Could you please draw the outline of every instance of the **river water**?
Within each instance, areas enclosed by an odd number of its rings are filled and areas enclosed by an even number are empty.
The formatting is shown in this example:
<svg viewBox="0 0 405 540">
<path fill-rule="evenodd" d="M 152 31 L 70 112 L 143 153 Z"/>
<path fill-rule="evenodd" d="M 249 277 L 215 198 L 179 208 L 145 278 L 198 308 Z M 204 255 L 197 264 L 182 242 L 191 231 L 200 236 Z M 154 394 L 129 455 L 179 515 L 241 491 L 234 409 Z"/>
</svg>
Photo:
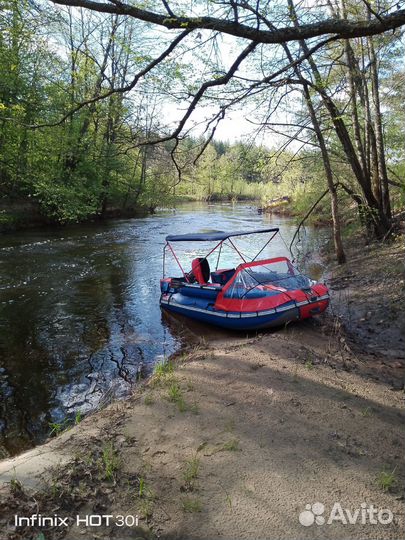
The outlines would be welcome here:
<svg viewBox="0 0 405 540">
<path fill-rule="evenodd" d="M 296 228 L 292 222 L 275 216 L 259 215 L 255 209 L 246 205 L 189 203 L 175 210 L 162 211 L 148 217 L 74 226 L 66 228 L 33 230 L 5 235 L 0 238 L 0 457 L 19 452 L 40 442 L 52 431 L 52 424 L 71 423 L 78 414 L 82 415 L 113 398 L 126 395 L 139 378 L 150 373 L 157 360 L 172 353 L 181 346 L 187 321 L 176 323 L 162 316 L 159 306 L 159 279 L 162 274 L 162 251 L 165 235 L 207 231 L 251 229 L 279 225 L 282 237 L 277 237 L 264 251 L 263 256 L 288 255 L 283 239 L 288 245 Z M 263 238 L 246 237 L 239 246 L 242 251 L 251 253 L 263 243 Z M 325 233 L 309 229 L 310 246 L 324 242 Z M 196 245 L 184 245 L 186 261 L 209 250 L 198 251 Z M 167 260 L 169 273 L 174 267 L 174 260 Z M 210 327 L 199 331 L 209 334 Z M 230 255 L 224 252 L 225 259 Z"/>
</svg>

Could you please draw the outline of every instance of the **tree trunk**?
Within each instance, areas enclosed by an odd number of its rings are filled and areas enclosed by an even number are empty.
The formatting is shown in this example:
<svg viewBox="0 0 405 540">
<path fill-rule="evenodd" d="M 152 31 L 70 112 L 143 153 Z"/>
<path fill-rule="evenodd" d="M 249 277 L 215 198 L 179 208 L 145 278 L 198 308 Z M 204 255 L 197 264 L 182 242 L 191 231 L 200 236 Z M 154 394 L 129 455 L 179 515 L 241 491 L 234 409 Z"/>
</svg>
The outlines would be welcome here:
<svg viewBox="0 0 405 540">
<path fill-rule="evenodd" d="M 296 74 L 303 83 L 303 90 L 305 99 L 312 123 L 318 142 L 321 151 L 325 173 L 327 180 L 328 189 L 331 197 L 331 207 L 332 225 L 334 245 L 336 257 L 338 264 L 343 264 L 346 260 L 341 235 L 341 230 L 338 206 L 338 201 L 336 188 L 333 181 L 333 174 L 325 141 L 315 111 L 311 98 L 308 86 L 304 81 L 299 67 L 295 66 L 294 70 Z M 293 58 L 288 46 L 284 43 L 283 47 L 290 62 L 293 62 Z"/>
<path fill-rule="evenodd" d="M 349 86 L 350 99 L 352 112 L 352 119 L 354 136 L 356 148 L 363 171 L 365 175 L 369 175 L 369 170 L 368 168 L 364 150 L 364 145 L 362 141 L 356 95 L 356 89 L 354 81 L 356 75 L 355 72 L 356 69 L 354 59 L 354 54 L 350 44 L 349 40 L 345 40 L 345 52 L 347 67 L 347 74 Z"/>
<path fill-rule="evenodd" d="M 303 89 L 307 106 L 318 142 L 320 148 L 329 191 L 331 198 L 331 209 L 334 245 L 337 261 L 340 265 L 347 261 L 346 260 L 341 235 L 340 219 L 339 218 L 337 191 L 333 179 L 333 175 L 328 153 L 324 138 L 319 124 L 315 112 L 308 87 L 308 85 L 304 84 Z"/>
<path fill-rule="evenodd" d="M 379 81 L 376 55 L 372 38 L 369 38 L 369 47 L 371 64 L 372 86 L 372 93 L 374 113 L 374 118 L 376 145 L 378 165 L 378 170 L 381 189 L 381 195 L 383 210 L 388 219 L 391 219 L 391 208 L 389 194 L 388 178 L 386 165 L 382 123 L 382 118 L 379 94 Z"/>
<path fill-rule="evenodd" d="M 390 222 L 389 218 L 385 213 L 383 206 L 379 204 L 372 190 L 370 177 L 365 174 L 356 152 L 349 133 L 338 108 L 334 102 L 327 93 L 322 84 L 322 78 L 313 58 L 309 56 L 308 61 L 310 66 L 316 83 L 314 86 L 321 97 L 326 108 L 329 113 L 337 135 L 339 139 L 355 177 L 362 189 L 368 208 L 366 217 L 372 225 L 376 238 L 383 238 L 390 229 Z M 298 26 L 298 22 L 295 8 L 293 0 L 288 0 L 288 3 L 292 20 L 295 26 Z M 302 50 L 305 54 L 309 55 L 309 48 L 303 38 L 300 42 Z"/>
</svg>

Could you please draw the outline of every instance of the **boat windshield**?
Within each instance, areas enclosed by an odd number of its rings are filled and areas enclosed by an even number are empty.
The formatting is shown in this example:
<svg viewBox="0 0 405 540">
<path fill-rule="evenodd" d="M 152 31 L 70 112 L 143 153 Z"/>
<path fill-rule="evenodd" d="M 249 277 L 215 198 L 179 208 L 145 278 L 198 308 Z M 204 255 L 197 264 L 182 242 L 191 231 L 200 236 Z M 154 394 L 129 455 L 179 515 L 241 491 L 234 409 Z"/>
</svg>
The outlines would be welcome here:
<svg viewBox="0 0 405 540">
<path fill-rule="evenodd" d="M 266 261 L 261 264 L 257 264 L 241 268 L 224 293 L 224 298 L 244 299 L 257 298 L 272 296 L 285 292 L 298 289 L 305 289 L 311 287 L 311 280 L 298 272 L 287 259 L 272 261 Z"/>
</svg>

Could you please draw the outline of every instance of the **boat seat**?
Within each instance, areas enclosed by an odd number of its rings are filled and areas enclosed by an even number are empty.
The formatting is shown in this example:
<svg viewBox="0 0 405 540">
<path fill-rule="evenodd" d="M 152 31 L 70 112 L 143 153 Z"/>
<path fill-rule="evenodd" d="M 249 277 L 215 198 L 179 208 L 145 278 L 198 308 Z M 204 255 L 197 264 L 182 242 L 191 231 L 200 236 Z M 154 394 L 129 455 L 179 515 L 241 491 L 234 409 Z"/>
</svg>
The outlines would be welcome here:
<svg viewBox="0 0 405 540">
<path fill-rule="evenodd" d="M 192 283 L 196 281 L 201 285 L 204 285 L 208 283 L 210 276 L 210 269 L 208 261 L 206 258 L 197 258 L 192 261 L 192 271 L 188 275 L 189 282 Z"/>
<path fill-rule="evenodd" d="M 218 284 L 210 284 L 203 286 L 199 286 L 195 284 L 184 284 L 180 289 L 180 293 L 184 296 L 203 299 L 212 300 L 216 300 L 218 294 L 223 288 Z"/>
<path fill-rule="evenodd" d="M 224 285 L 231 279 L 235 272 L 235 268 L 231 268 L 233 269 L 218 269 L 214 272 L 211 272 L 211 278 L 213 283 L 217 283 L 221 285 Z"/>
</svg>

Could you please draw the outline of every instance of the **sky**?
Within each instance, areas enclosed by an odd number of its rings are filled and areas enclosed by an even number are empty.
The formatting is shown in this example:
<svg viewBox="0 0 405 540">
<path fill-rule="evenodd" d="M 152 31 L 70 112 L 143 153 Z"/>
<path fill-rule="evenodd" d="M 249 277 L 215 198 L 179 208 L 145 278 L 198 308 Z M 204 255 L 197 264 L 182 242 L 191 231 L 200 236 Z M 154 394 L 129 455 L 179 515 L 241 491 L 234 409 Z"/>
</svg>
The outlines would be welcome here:
<svg viewBox="0 0 405 540">
<path fill-rule="evenodd" d="M 229 112 L 225 118 L 219 124 L 215 133 L 215 139 L 225 141 L 232 143 L 252 137 L 257 129 L 257 126 L 248 121 L 245 117 L 246 112 L 242 109 Z M 192 130 L 192 135 L 197 136 L 203 135 L 206 124 L 205 120 L 216 113 L 215 107 L 207 107 L 203 108 L 199 107 L 194 111 L 191 122 L 187 126 L 191 126 L 194 123 L 199 124 Z M 173 128 L 184 113 L 184 108 L 180 109 L 170 104 L 165 104 L 162 109 L 165 119 Z M 263 144 L 268 147 L 274 147 L 280 140 L 269 132 L 260 134 L 257 140 L 257 144 Z"/>
<path fill-rule="evenodd" d="M 255 105 L 244 101 L 232 110 L 228 109 L 225 118 L 219 123 L 215 133 L 215 139 L 233 143 L 242 140 L 256 138 L 256 144 L 273 148 L 281 144 L 282 139 L 268 130 L 257 133 L 258 127 L 254 122 L 258 121 L 257 111 L 253 112 Z M 228 70 L 241 50 L 241 44 L 231 36 L 223 35 L 218 37 L 215 59 L 224 71 Z M 218 111 L 218 107 L 204 105 L 200 102 L 196 108 L 186 126 L 196 125 L 192 132 L 194 136 L 203 135 L 206 127 L 206 120 L 212 118 Z M 168 102 L 163 108 L 164 119 L 174 127 L 185 112 L 188 105 L 186 102 L 180 107 Z M 248 78 L 260 76 L 252 68 L 252 63 L 249 56 L 241 65 L 237 72 L 237 75 Z M 204 73 L 206 69 L 203 61 L 190 54 L 186 54 L 183 58 L 185 62 L 189 62 L 193 65 L 196 72 Z M 279 121 L 282 115 L 281 111 L 273 116 L 274 121 Z M 212 74 L 208 73 L 204 80 L 210 80 Z M 210 35 L 206 32 L 206 36 Z"/>
</svg>

